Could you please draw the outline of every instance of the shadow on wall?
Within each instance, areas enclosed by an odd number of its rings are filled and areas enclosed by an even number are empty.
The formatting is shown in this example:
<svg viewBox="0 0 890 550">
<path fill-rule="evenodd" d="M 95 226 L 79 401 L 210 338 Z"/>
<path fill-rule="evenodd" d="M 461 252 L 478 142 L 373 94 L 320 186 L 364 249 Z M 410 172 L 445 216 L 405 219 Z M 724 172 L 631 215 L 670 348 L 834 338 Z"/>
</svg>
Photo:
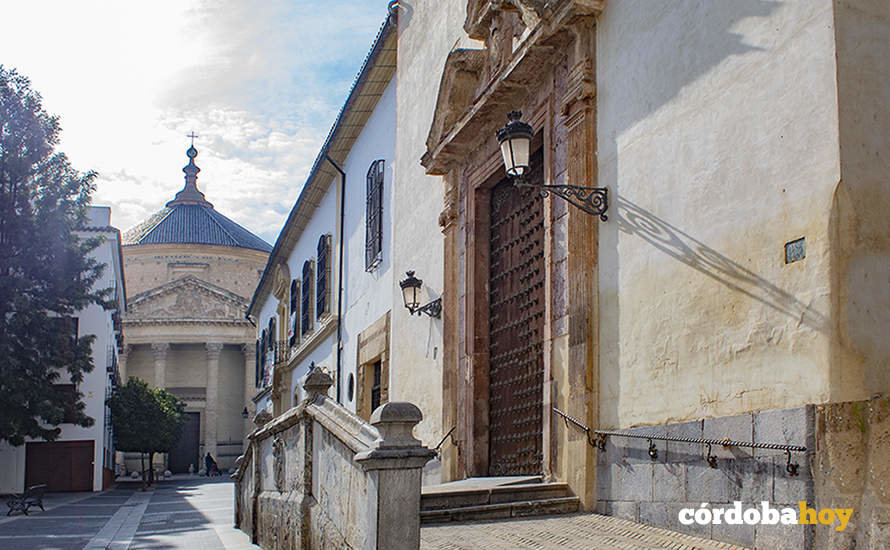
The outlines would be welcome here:
<svg viewBox="0 0 890 550">
<path fill-rule="evenodd" d="M 618 231 L 641 238 L 662 252 L 722 284 L 796 320 L 800 324 L 825 334 L 828 330 L 828 320 L 824 315 L 762 277 L 639 206 L 620 196 L 614 201 L 617 213 L 609 212 L 617 222 Z"/>
<path fill-rule="evenodd" d="M 619 261 L 601 261 L 607 257 L 618 258 L 619 232 L 639 236 L 660 250 L 716 280 L 824 331 L 825 318 L 767 281 L 619 195 L 619 139 L 639 123 L 650 118 L 667 104 L 678 100 L 684 89 L 705 77 L 721 64 L 763 50 L 738 30 L 740 25 L 762 23 L 782 7 L 782 2 L 765 0 L 680 0 L 673 2 L 610 2 L 597 24 L 598 143 L 599 171 L 597 185 L 608 187 L 613 198 L 609 222 L 599 227 L 599 279 L 607 287 L 615 288 L 621 278 Z M 614 345 L 607 355 L 601 357 L 600 415 L 606 424 L 618 427 L 621 406 L 618 391 L 621 386 L 621 347 Z M 600 308 L 619 319 L 621 304 L 617 292 L 600 294 Z M 620 326 L 616 323 L 601 323 L 600 342 L 620 342 Z M 715 105 L 714 97 L 722 93 L 721 86 L 703 86 L 697 93 L 700 101 Z"/>
</svg>

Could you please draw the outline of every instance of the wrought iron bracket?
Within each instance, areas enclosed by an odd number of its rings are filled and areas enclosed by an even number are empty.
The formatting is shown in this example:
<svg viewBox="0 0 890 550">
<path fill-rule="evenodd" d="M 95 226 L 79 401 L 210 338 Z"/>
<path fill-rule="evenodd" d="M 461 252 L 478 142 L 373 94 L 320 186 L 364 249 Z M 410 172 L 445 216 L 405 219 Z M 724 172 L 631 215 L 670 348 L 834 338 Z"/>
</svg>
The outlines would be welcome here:
<svg viewBox="0 0 890 550">
<path fill-rule="evenodd" d="M 711 444 L 707 444 L 707 455 L 706 459 L 708 463 L 711 468 L 717 468 L 717 457 L 712 454 L 712 449 Z"/>
<path fill-rule="evenodd" d="M 653 460 L 657 460 L 658 456 L 658 451 L 654 443 L 650 438 L 648 441 L 649 446 L 648 447 L 648 453 L 651 459 Z"/>
<path fill-rule="evenodd" d="M 608 199 L 608 189 L 604 187 L 586 187 L 570 185 L 549 184 L 536 184 L 528 183 L 526 179 L 522 176 L 514 178 L 514 186 L 519 187 L 529 187 L 538 189 L 543 198 L 552 193 L 590 214 L 595 216 L 599 216 L 602 221 L 607 221 Z"/>
<path fill-rule="evenodd" d="M 433 318 L 437 319 L 441 317 L 442 305 L 442 298 L 438 298 L 423 306 L 410 310 L 411 315 L 424 313 Z"/>
<path fill-rule="evenodd" d="M 786 470 L 790 476 L 797 476 L 798 474 L 799 464 L 791 462 L 791 453 L 789 449 L 786 453 L 787 457 L 786 466 Z"/>
</svg>

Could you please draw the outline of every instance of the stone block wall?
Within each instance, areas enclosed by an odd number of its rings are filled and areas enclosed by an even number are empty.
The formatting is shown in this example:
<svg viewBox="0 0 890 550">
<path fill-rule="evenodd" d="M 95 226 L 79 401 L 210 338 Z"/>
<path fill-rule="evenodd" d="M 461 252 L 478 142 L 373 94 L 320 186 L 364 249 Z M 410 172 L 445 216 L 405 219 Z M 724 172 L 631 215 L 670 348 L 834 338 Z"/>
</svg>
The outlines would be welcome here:
<svg viewBox="0 0 890 550">
<path fill-rule="evenodd" d="M 422 417 L 417 407 L 409 403 L 390 402 L 373 411 L 370 425 L 326 396 L 332 382 L 330 376 L 316 369 L 308 375 L 303 387 L 308 396 L 302 403 L 262 426 L 251 434 L 247 454 L 239 458 L 236 473 L 235 524 L 251 536 L 252 541 L 266 549 L 318 548 L 419 549 L 421 468 L 435 454 L 413 437 L 413 429 Z"/>
<path fill-rule="evenodd" d="M 815 450 L 814 411 L 812 406 L 770 410 L 725 417 L 628 429 L 628 433 L 662 435 L 677 437 L 761 442 L 807 446 L 807 453 L 792 453 L 792 462 L 799 464 L 799 475 L 791 476 L 786 470 L 785 452 L 749 448 L 712 446 L 711 454 L 717 457 L 717 467 L 712 469 L 707 460 L 707 446 L 693 443 L 654 441 L 658 453 L 655 459 L 650 458 L 647 440 L 609 436 L 604 451 L 599 453 L 597 461 L 597 512 L 713 539 L 754 547 L 779 550 L 809 548 L 813 545 L 814 531 L 812 526 L 682 525 L 677 515 L 682 508 L 697 508 L 706 502 L 713 508 L 730 508 L 735 501 L 741 501 L 744 509 L 768 501 L 773 508 L 791 507 L 797 509 L 799 501 L 814 502 L 813 474 L 810 465 Z"/>
<path fill-rule="evenodd" d="M 842 532 L 832 529 L 817 529 L 815 548 L 829 548 L 884 549 L 890 540 L 890 397 L 877 397 L 869 400 L 821 405 L 815 408 L 816 450 L 814 465 L 815 496 L 817 507 L 850 508 L 854 510 L 849 526 Z"/>
</svg>

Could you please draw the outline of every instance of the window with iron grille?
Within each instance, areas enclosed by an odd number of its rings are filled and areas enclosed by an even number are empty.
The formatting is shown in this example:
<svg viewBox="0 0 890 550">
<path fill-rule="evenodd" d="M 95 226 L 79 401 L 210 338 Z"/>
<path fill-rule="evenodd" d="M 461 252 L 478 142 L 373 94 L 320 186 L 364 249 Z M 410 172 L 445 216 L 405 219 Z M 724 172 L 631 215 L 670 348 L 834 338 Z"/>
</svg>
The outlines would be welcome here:
<svg viewBox="0 0 890 550">
<path fill-rule="evenodd" d="M 298 325 L 298 321 L 300 318 L 299 312 L 300 298 L 300 282 L 296 279 L 291 281 L 290 290 L 290 303 L 288 331 L 289 346 L 293 347 L 299 342 L 300 331 Z"/>
<path fill-rule="evenodd" d="M 55 384 L 54 388 L 57 398 L 57 402 L 62 405 L 64 412 L 62 423 L 72 423 L 76 422 L 77 416 L 77 406 L 78 398 L 76 386 L 73 384 Z"/>
<path fill-rule="evenodd" d="M 302 279 L 303 283 L 302 290 L 301 332 L 304 336 L 313 330 L 313 319 L 312 310 L 313 304 L 312 281 L 314 280 L 313 273 L 313 264 L 312 260 L 308 260 L 303 264 L 302 275 Z"/>
<path fill-rule="evenodd" d="M 260 340 L 256 340 L 255 345 L 255 387 L 260 387 L 261 371 L 261 344 Z M 265 336 L 263 333 L 263 337 Z"/>
<path fill-rule="evenodd" d="M 73 361 L 74 357 L 74 352 L 78 336 L 78 318 L 74 317 L 59 317 L 53 319 L 56 334 L 57 350 L 62 358 L 67 361 Z"/>
<path fill-rule="evenodd" d="M 331 239 L 330 235 L 322 235 L 318 241 L 317 254 L 317 271 L 316 294 L 316 318 L 320 318 L 329 313 L 330 303 L 329 297 L 330 293 L 329 283 L 331 274 L 330 265 Z"/>
<path fill-rule="evenodd" d="M 367 176 L 366 241 L 366 270 L 370 271 L 377 267 L 382 258 L 382 243 L 383 229 L 382 225 L 383 211 L 383 196 L 384 160 L 380 159 L 373 162 L 370 167 Z"/>
<path fill-rule="evenodd" d="M 373 379 L 371 389 L 371 413 L 381 405 L 381 376 L 382 364 L 379 360 L 373 363 Z"/>
<path fill-rule="evenodd" d="M 264 329 L 261 334 L 260 350 L 260 379 L 262 379 L 262 369 L 265 364 L 267 355 L 267 331 Z"/>
</svg>

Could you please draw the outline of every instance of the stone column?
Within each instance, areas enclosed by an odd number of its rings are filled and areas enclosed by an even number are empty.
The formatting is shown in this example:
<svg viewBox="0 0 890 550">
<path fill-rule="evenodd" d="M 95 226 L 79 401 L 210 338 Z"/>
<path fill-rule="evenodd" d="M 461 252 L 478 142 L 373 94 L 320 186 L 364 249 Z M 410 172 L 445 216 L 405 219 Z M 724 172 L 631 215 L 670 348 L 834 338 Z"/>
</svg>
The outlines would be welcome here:
<svg viewBox="0 0 890 550">
<path fill-rule="evenodd" d="M 154 358 L 155 387 L 162 388 L 166 388 L 165 374 L 166 376 L 166 359 L 169 348 L 169 343 L 152 343 L 151 348 Z"/>
<path fill-rule="evenodd" d="M 244 359 L 244 395 L 243 402 L 248 411 L 248 418 L 244 419 L 243 433 L 242 437 L 245 450 L 247 446 L 247 436 L 252 430 L 252 426 L 251 417 L 254 415 L 252 398 L 256 389 L 254 381 L 255 375 L 255 343 L 246 343 L 241 345 L 241 349 Z"/>
<path fill-rule="evenodd" d="M 127 380 L 127 361 L 129 353 L 132 351 L 132 346 L 124 344 L 122 347 L 118 355 L 118 363 L 119 375 L 121 380 L 121 384 L 126 384 Z"/>
<path fill-rule="evenodd" d="M 219 343 L 205 343 L 207 363 L 207 380 L 205 414 L 205 434 L 204 439 L 205 449 L 205 453 L 210 453 L 214 458 L 218 460 L 217 451 L 217 430 L 218 422 L 217 420 L 219 359 L 223 344 Z"/>
</svg>

